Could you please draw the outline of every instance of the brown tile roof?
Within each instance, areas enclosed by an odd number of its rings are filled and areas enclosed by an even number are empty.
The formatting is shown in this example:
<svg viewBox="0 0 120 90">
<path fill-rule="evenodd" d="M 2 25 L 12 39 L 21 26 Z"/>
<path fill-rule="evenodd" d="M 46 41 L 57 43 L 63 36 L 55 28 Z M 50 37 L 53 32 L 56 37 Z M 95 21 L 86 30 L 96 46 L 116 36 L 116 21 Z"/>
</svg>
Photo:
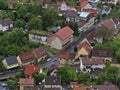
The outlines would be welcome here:
<svg viewBox="0 0 120 90">
<path fill-rule="evenodd" d="M 75 57 L 75 53 L 65 52 L 63 52 L 59 54 L 59 58 L 64 59 L 74 59 Z"/>
<path fill-rule="evenodd" d="M 24 72 L 25 75 L 33 76 L 32 75 L 34 72 L 36 73 L 39 73 L 40 71 L 40 67 L 38 66 L 32 65 L 34 64 L 30 64 L 26 66 Z"/>
<path fill-rule="evenodd" d="M 92 58 L 83 58 L 82 60 L 83 64 L 88 65 L 90 64 L 95 65 L 93 64 L 97 65 L 100 64 L 104 64 L 104 60 L 99 58 L 96 59 Z"/>
<path fill-rule="evenodd" d="M 34 53 L 33 55 L 32 51 L 27 51 L 29 52 L 23 52 L 19 54 L 19 56 L 22 62 L 24 63 L 35 60 Z"/>
<path fill-rule="evenodd" d="M 43 56 L 47 55 L 47 52 L 44 48 L 40 47 L 39 48 L 33 49 L 33 51 L 37 57 L 38 58 L 39 58 Z"/>
<path fill-rule="evenodd" d="M 94 85 L 96 86 L 92 86 L 80 87 L 75 87 L 74 90 L 94 90 L 92 89 L 99 90 L 118 90 L 115 85 Z"/>
<path fill-rule="evenodd" d="M 42 90 L 62 90 L 59 88 L 45 88 Z"/>
<path fill-rule="evenodd" d="M 91 87 L 95 89 L 96 88 L 99 90 L 117 90 L 116 86 L 114 85 L 94 85 L 96 86 Z"/>
<path fill-rule="evenodd" d="M 24 90 L 39 90 L 38 86 L 26 86 L 25 85 Z"/>
<path fill-rule="evenodd" d="M 57 36 L 62 40 L 64 41 L 65 40 L 70 37 L 70 36 L 74 34 L 74 31 L 69 27 L 67 26 L 61 29 L 57 32 L 54 34 Z"/>
<path fill-rule="evenodd" d="M 45 5 L 46 4 L 50 4 L 51 2 L 51 0 L 44 0 Z"/>
<path fill-rule="evenodd" d="M 96 41 L 92 38 L 94 38 L 94 33 L 92 32 L 90 33 L 86 36 L 87 40 L 91 43 L 94 43 Z"/>
<path fill-rule="evenodd" d="M 113 20 L 116 25 L 120 24 L 119 23 L 119 18 L 117 16 L 113 16 L 111 19 Z"/>
<path fill-rule="evenodd" d="M 86 21 L 80 19 L 78 23 L 77 22 L 78 27 L 81 27 L 85 25 L 86 23 Z"/>
<path fill-rule="evenodd" d="M 8 0 L 8 3 L 17 2 L 19 0 Z"/>
<path fill-rule="evenodd" d="M 102 25 L 108 28 L 114 24 L 114 22 L 110 19 L 108 19 L 103 21 L 97 26 L 102 26 Z"/>
<path fill-rule="evenodd" d="M 38 4 L 43 4 L 44 0 L 36 0 L 34 1 Z"/>
<path fill-rule="evenodd" d="M 84 48 L 89 54 L 91 50 L 91 46 L 85 41 L 83 42 L 77 45 L 79 46 L 77 46 L 78 50 L 80 50 L 82 48 Z"/>
<path fill-rule="evenodd" d="M 92 56 L 95 57 L 111 57 L 111 59 L 113 55 L 112 54 L 112 49 L 106 48 L 93 48 L 92 52 Z"/>
<path fill-rule="evenodd" d="M 14 23 L 13 22 L 10 18 L 5 18 L 7 19 L 0 20 L 0 24 L 3 26 L 6 26 Z"/>
<path fill-rule="evenodd" d="M 19 84 L 22 85 L 34 85 L 34 79 L 33 78 L 27 79 L 29 78 L 20 78 L 19 80 Z"/>
<path fill-rule="evenodd" d="M 55 76 L 46 76 L 45 79 L 45 85 L 61 85 L 61 81 L 59 77 Z"/>
<path fill-rule="evenodd" d="M 69 11 L 65 12 L 65 17 L 77 17 L 77 12 L 73 11 Z"/>
</svg>

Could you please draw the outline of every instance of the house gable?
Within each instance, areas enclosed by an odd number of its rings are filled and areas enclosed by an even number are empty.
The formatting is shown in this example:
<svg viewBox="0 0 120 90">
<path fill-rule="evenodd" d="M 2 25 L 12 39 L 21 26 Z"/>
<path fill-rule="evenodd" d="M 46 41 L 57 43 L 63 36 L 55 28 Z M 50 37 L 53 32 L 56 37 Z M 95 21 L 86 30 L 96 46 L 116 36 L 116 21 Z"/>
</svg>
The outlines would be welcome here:
<svg viewBox="0 0 120 90">
<path fill-rule="evenodd" d="M 51 42 L 51 47 L 53 47 L 57 49 L 62 49 L 62 44 L 61 40 L 57 37 Z"/>
<path fill-rule="evenodd" d="M 76 58 L 77 57 L 78 59 L 78 57 L 83 56 L 88 56 L 89 54 L 83 46 L 80 50 L 78 50 Z"/>
</svg>

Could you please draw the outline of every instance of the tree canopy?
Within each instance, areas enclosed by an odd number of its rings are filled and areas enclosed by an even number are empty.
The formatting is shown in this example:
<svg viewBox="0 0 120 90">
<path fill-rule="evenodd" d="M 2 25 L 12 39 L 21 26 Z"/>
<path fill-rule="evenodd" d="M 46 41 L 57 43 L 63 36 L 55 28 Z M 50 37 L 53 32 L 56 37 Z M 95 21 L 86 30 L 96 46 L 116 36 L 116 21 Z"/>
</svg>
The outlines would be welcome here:
<svg viewBox="0 0 120 90">
<path fill-rule="evenodd" d="M 58 75 L 61 79 L 62 83 L 70 83 L 70 81 L 74 81 L 77 80 L 77 74 L 75 69 L 68 67 L 70 66 L 67 66 L 59 68 L 57 73 Z"/>
</svg>

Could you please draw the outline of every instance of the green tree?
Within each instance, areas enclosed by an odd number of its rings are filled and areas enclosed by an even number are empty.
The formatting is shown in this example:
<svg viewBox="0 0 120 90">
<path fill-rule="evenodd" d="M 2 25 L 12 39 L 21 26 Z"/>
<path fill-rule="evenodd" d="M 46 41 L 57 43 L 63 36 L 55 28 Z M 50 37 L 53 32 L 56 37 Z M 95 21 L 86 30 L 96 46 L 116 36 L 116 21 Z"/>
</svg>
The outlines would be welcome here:
<svg viewBox="0 0 120 90">
<path fill-rule="evenodd" d="M 20 17 L 26 16 L 24 15 L 28 12 L 27 11 L 26 7 L 22 6 L 17 10 L 17 12 L 18 18 L 22 18 Z"/>
<path fill-rule="evenodd" d="M 0 9 L 7 9 L 8 1 L 9 0 L 0 0 Z"/>
<path fill-rule="evenodd" d="M 5 69 L 5 67 L 2 61 L 3 60 L 2 58 L 4 57 L 2 57 L 0 60 L 0 65 L 1 69 L 0 67 L 0 72 L 4 71 Z M 2 60 L 1 60 L 1 59 L 2 59 Z"/>
<path fill-rule="evenodd" d="M 18 28 L 24 28 L 25 24 L 25 21 L 18 19 L 15 23 L 15 27 Z"/>
<path fill-rule="evenodd" d="M 36 17 L 32 18 L 28 23 L 28 30 L 32 30 L 33 29 L 38 30 L 42 30 L 42 20 L 40 18 Z"/>
<path fill-rule="evenodd" d="M 46 30 L 46 27 L 48 27 L 52 26 L 57 19 L 58 15 L 58 11 L 54 9 L 49 9 L 51 8 L 47 9 L 43 14 L 43 18 L 42 16 L 44 23 L 43 21 L 43 26 Z"/>
<path fill-rule="evenodd" d="M 75 69 L 68 67 L 70 66 L 67 66 L 59 68 L 57 73 L 60 78 L 61 78 L 61 82 L 64 83 L 70 83 L 70 81 L 74 81 L 77 80 L 77 74 L 75 70 Z"/>
<path fill-rule="evenodd" d="M 39 4 L 35 5 L 37 4 L 33 5 L 29 5 L 28 10 L 29 11 L 33 14 L 38 15 L 42 15 L 43 10 L 41 5 L 37 5 Z"/>
<path fill-rule="evenodd" d="M 88 73 L 83 73 L 78 75 L 78 79 L 81 83 L 82 82 L 90 81 L 90 74 Z"/>
<path fill-rule="evenodd" d="M 99 75 L 97 80 L 97 84 L 103 84 L 105 82 L 103 81 L 108 81 L 114 84 L 116 84 L 119 72 L 119 71 L 118 67 L 112 66 L 110 66 L 104 69 L 106 70 L 101 74 Z"/>
<path fill-rule="evenodd" d="M 100 26 L 102 27 L 98 27 L 97 30 L 96 34 L 103 37 L 103 39 L 108 39 L 110 37 L 111 31 L 111 30 L 104 26 Z"/>
<path fill-rule="evenodd" d="M 42 81 L 43 80 L 45 75 L 42 73 L 38 75 L 35 73 L 33 73 L 32 76 L 34 79 L 35 85 L 39 85 L 40 81 L 41 83 Z"/>
<path fill-rule="evenodd" d="M 16 90 L 17 88 L 17 81 L 12 79 L 10 79 L 7 81 L 8 87 L 9 85 L 10 90 Z"/>
<path fill-rule="evenodd" d="M 30 20 L 35 17 L 35 15 L 31 13 L 26 13 L 26 15 L 25 15 L 28 19 L 29 20 Z"/>
<path fill-rule="evenodd" d="M 14 16 L 13 12 L 9 11 L 8 12 L 2 15 L 2 19 L 11 18 L 13 20 L 14 20 Z"/>
</svg>

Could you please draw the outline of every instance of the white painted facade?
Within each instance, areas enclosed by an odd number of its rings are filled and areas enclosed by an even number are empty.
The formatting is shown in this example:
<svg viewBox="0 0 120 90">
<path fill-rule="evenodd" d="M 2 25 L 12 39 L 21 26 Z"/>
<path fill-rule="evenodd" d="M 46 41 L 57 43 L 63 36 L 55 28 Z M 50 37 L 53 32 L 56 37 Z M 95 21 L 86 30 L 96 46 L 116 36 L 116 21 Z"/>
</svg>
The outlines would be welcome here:
<svg viewBox="0 0 120 90">
<path fill-rule="evenodd" d="M 43 44 L 47 44 L 47 36 L 43 36 L 31 34 L 29 34 L 29 41 L 35 42 L 39 42 Z"/>
<path fill-rule="evenodd" d="M 57 49 L 62 49 L 62 44 L 61 40 L 57 37 L 52 41 L 50 46 Z"/>
<path fill-rule="evenodd" d="M 13 29 L 13 24 L 8 25 L 6 26 L 2 26 L 0 23 L 0 31 L 6 31 L 11 29 L 12 27 Z"/>
</svg>

